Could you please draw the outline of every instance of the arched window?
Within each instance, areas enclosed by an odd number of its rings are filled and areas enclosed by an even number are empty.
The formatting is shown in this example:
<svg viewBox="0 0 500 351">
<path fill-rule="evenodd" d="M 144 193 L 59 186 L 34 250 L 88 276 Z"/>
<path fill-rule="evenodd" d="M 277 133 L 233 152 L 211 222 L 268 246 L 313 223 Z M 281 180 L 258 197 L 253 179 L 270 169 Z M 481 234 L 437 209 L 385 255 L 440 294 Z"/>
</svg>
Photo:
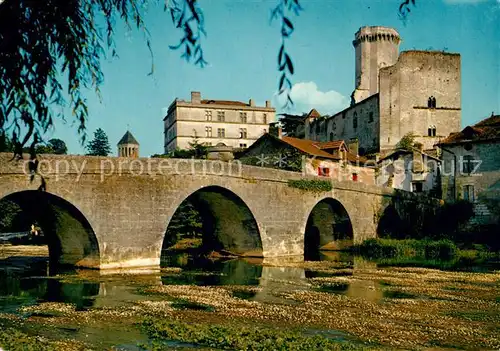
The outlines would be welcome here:
<svg viewBox="0 0 500 351">
<path fill-rule="evenodd" d="M 432 97 L 432 108 L 436 108 L 436 98 L 434 97 Z"/>
<path fill-rule="evenodd" d="M 435 125 L 431 125 L 430 127 L 429 125 L 428 132 L 428 136 L 436 136 L 436 127 Z"/>
<path fill-rule="evenodd" d="M 354 112 L 353 119 L 353 128 L 356 129 L 358 125 L 358 121 L 357 112 Z"/>
<path fill-rule="evenodd" d="M 332 132 L 330 132 L 330 136 L 329 140 L 332 141 L 334 140 L 334 133 Z"/>
</svg>

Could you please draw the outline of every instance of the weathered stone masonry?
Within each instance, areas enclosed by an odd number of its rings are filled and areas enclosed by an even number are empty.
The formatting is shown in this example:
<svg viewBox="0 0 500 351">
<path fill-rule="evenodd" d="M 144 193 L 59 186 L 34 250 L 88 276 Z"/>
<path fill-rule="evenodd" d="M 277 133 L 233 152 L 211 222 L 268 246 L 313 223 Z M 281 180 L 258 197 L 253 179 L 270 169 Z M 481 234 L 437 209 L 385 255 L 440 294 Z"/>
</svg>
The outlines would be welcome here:
<svg viewBox="0 0 500 351">
<path fill-rule="evenodd" d="M 308 217 L 315 205 L 325 198 L 334 198 L 343 205 L 351 220 L 355 243 L 375 236 L 380 215 L 388 204 L 397 201 L 416 201 L 420 198 L 412 194 L 357 183 L 333 181 L 333 190 L 325 193 L 315 193 L 288 187 L 287 180 L 303 178 L 300 173 L 212 161 L 167 159 L 135 159 L 71 156 L 41 155 L 40 173 L 46 181 L 46 192 L 66 201 L 80 211 L 87 220 L 98 244 L 98 253 L 78 260 L 71 259 L 71 253 L 62 239 L 63 252 L 62 261 L 68 253 L 66 263 L 97 268 L 109 268 L 158 265 L 164 236 L 169 222 L 179 205 L 188 197 L 200 189 L 211 186 L 224 188 L 238 196 L 248 207 L 256 221 L 262 242 L 263 257 L 274 257 L 304 255 L 304 234 Z M 0 199 L 26 190 L 36 190 L 41 183 L 39 174 L 32 183 L 23 168 L 24 161 L 10 161 L 12 154 L 0 154 Z"/>
</svg>

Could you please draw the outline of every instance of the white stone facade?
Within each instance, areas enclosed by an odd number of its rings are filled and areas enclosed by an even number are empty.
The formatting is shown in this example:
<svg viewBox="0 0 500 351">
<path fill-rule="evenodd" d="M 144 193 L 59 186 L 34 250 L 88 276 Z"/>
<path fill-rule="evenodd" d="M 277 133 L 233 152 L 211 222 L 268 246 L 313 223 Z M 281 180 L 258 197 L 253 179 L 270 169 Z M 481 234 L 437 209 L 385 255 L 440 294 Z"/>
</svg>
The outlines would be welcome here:
<svg viewBox="0 0 500 351">
<path fill-rule="evenodd" d="M 176 100 L 170 105 L 167 115 L 164 119 L 164 148 L 165 154 L 177 149 L 188 149 L 195 138 L 201 143 L 210 146 L 221 144 L 235 148 L 247 148 L 261 136 L 269 131 L 269 124 L 275 121 L 275 109 L 271 107 L 270 102 L 266 100 L 266 107 L 255 106 L 254 100 L 250 100 L 248 104 L 235 101 L 209 100 L 202 100 L 200 92 L 192 92 L 190 101 Z"/>
<path fill-rule="evenodd" d="M 427 193 L 436 197 L 440 197 L 440 173 L 441 161 L 437 158 L 424 154 L 417 150 L 412 151 L 402 150 L 398 150 L 382 159 L 378 162 L 379 166 L 376 183 L 378 185 L 413 192 L 422 192 Z"/>
</svg>

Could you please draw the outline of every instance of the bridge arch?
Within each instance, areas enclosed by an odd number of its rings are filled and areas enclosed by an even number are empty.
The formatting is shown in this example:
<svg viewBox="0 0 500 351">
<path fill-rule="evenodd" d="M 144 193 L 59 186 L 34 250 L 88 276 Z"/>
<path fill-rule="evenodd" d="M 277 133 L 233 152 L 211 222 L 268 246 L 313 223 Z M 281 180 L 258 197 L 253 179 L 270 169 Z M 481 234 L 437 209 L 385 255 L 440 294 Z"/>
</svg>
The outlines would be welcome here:
<svg viewBox="0 0 500 351">
<path fill-rule="evenodd" d="M 262 241 L 259 226 L 252 211 L 244 200 L 234 192 L 225 187 L 217 185 L 209 185 L 196 190 L 185 197 L 181 203 L 176 207 L 176 211 L 170 219 L 164 236 L 162 247 L 162 253 L 171 245 L 174 243 L 176 238 L 172 236 L 172 231 L 168 229 L 175 222 L 179 222 L 179 212 L 183 204 L 189 203 L 199 212 L 202 223 L 202 251 L 221 251 L 243 256 L 263 257 Z"/>
<path fill-rule="evenodd" d="M 320 250 L 337 250 L 352 244 L 353 240 L 353 225 L 350 217 L 346 209 L 342 203 L 336 199 L 328 197 L 318 201 L 309 213 L 307 220 L 304 238 L 304 258 L 307 260 L 315 260 L 319 259 L 319 254 Z"/>
<path fill-rule="evenodd" d="M 21 214 L 22 228 L 28 231 L 33 223 L 38 223 L 42 229 L 49 249 L 49 260 L 51 265 L 60 266 L 77 266 L 89 268 L 100 268 L 100 253 L 98 241 L 95 232 L 84 214 L 73 204 L 59 196 L 48 192 L 36 190 L 22 190 L 10 193 L 0 199 L 10 201 L 18 206 Z"/>
</svg>

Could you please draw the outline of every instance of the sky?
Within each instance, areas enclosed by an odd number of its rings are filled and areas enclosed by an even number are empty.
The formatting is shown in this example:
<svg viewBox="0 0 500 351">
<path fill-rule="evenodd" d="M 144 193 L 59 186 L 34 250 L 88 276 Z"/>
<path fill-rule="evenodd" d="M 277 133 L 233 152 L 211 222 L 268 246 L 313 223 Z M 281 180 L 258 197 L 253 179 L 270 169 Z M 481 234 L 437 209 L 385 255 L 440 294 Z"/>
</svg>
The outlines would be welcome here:
<svg viewBox="0 0 500 351">
<path fill-rule="evenodd" d="M 163 127 L 164 109 L 176 98 L 190 100 L 190 91 L 201 91 L 202 98 L 247 101 L 252 97 L 259 106 L 271 99 L 278 112 L 282 112 L 280 100 L 276 95 L 278 83 L 277 56 L 281 41 L 279 23 L 270 23 L 270 12 L 278 0 L 199 0 L 200 5 L 204 12 L 207 36 L 202 42 L 205 58 L 210 63 L 203 69 L 180 58 L 181 52 L 168 48 L 177 43 L 182 34 L 172 26 L 169 13 L 164 13 L 161 6 L 152 6 L 144 18 L 151 35 L 155 70 L 153 76 L 147 76 L 151 68 L 151 57 L 141 32 L 126 29 L 119 21 L 115 39 L 117 46 L 118 58 L 109 56 L 101 61 L 104 77 L 101 102 L 92 90 L 87 92 L 89 115 L 87 126 L 87 139 L 91 139 L 96 128 L 101 128 L 107 133 L 114 155 L 119 138 L 129 129 L 140 143 L 140 155 L 146 157 L 156 153 L 163 153 Z M 362 26 L 375 25 L 394 27 L 403 39 L 399 50 L 444 50 L 461 54 L 462 70 L 462 127 L 472 124 L 495 113 L 500 115 L 500 0 L 416 0 L 416 5 L 404 22 L 398 15 L 399 0 L 300 0 L 304 10 L 298 17 L 291 17 L 296 29 L 286 44 L 295 66 L 291 95 L 295 103 L 292 113 L 308 112 L 313 107 L 323 114 L 333 114 L 347 106 L 354 87 L 354 50 L 352 43 L 356 31 Z M 65 122 L 58 121 L 55 128 L 46 135 L 47 139 L 54 137 L 63 139 L 67 143 L 70 153 L 85 153 L 79 140 L 76 123 L 72 123 L 70 111 Z"/>
</svg>

